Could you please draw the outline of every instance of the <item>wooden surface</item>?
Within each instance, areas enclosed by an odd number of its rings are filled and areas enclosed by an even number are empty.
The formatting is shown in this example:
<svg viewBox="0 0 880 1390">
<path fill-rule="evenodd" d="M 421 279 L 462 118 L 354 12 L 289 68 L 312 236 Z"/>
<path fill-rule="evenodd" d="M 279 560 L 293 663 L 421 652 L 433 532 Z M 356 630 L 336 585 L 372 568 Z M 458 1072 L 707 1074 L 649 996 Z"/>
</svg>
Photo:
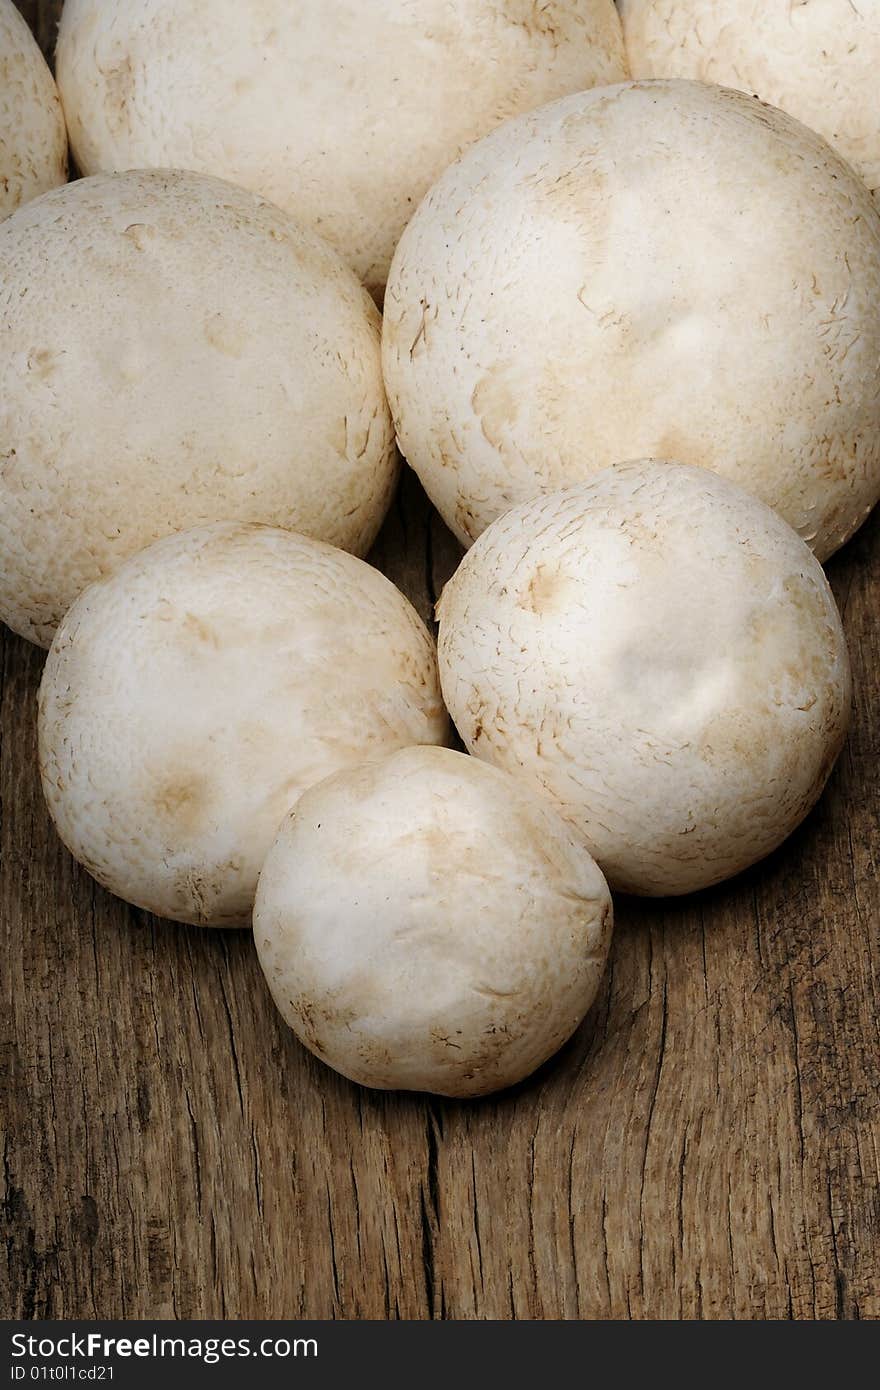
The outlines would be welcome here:
<svg viewBox="0 0 880 1390">
<path fill-rule="evenodd" d="M 32 1317 L 647 1317 L 844 1318 L 880 1316 L 880 1208 L 878 772 L 880 725 L 880 517 L 829 568 L 853 651 L 857 696 L 853 734 L 824 800 L 799 833 L 769 862 L 730 885 L 670 907 L 620 902 L 611 968 L 597 1006 L 571 1045 L 533 1081 L 493 1102 L 459 1104 L 359 1092 L 304 1053 L 274 1014 L 247 933 L 217 934 L 157 922 L 100 891 L 60 848 L 42 805 L 35 763 L 33 714 L 43 654 L 7 633 L 0 646 L 0 925 L 2 972 L 3 1215 L 6 1259 L 0 1258 L 0 1314 Z M 375 555 L 426 615 L 458 552 L 409 479 Z M 48 47 L 59 4 L 22 4 Z"/>
</svg>

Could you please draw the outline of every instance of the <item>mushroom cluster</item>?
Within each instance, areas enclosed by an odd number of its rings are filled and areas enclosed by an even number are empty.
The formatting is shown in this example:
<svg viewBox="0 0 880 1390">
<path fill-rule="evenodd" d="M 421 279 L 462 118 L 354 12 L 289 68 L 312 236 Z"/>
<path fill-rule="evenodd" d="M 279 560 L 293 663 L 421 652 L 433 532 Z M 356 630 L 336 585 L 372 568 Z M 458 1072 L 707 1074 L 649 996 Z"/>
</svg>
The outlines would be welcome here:
<svg viewBox="0 0 880 1390">
<path fill-rule="evenodd" d="M 880 51 L 880 28 L 856 12 L 831 34 L 815 8 L 768 4 L 761 29 L 736 26 L 735 5 L 685 3 L 597 0 L 413 0 L 412 4 L 217 0 L 210 13 L 190 0 L 65 0 L 54 79 L 10 0 L 0 4 L 0 619 L 49 651 L 38 696 L 39 767 L 48 808 L 66 847 L 106 889 L 159 916 L 203 927 L 248 927 L 278 1010 L 314 1056 L 361 1085 L 477 1097 L 525 1079 L 573 1035 L 595 1000 L 610 947 L 613 891 L 658 896 L 696 892 L 739 873 L 777 848 L 818 801 L 847 735 L 852 679 L 843 627 L 821 563 L 850 538 L 880 497 L 880 212 L 872 196 L 880 155 L 866 87 Z M 437 604 L 437 641 L 402 592 L 365 560 L 395 493 L 398 447 L 466 552 Z M 67 132 L 83 178 L 66 184 Z"/>
</svg>

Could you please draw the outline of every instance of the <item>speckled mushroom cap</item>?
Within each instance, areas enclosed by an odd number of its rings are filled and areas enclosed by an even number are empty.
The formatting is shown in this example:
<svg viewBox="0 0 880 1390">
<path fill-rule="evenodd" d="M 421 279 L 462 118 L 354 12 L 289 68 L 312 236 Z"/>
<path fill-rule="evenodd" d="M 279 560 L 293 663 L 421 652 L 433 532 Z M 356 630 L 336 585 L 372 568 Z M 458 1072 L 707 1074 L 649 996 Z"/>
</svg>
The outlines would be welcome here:
<svg viewBox="0 0 880 1390">
<path fill-rule="evenodd" d="M 67 178 L 67 135 L 61 105 L 52 75 L 28 26 L 13 0 L 0 0 L 0 221 L 14 212 L 19 205 L 65 182 Z"/>
<path fill-rule="evenodd" d="M 366 553 L 381 523 L 398 473 L 393 434 L 381 379 L 378 312 L 364 289 L 329 247 L 258 196 L 199 174 L 153 171 L 96 177 L 47 194 L 0 225 L 0 618 L 31 639 L 47 646 L 62 615 L 85 586 L 140 548 L 168 532 L 217 520 L 253 521 L 290 527 L 358 553 Z"/>
<path fill-rule="evenodd" d="M 475 147 L 437 183 L 410 224 L 397 251 L 386 296 L 383 352 L 387 387 L 402 449 L 458 539 L 467 544 L 508 507 L 586 477 L 591 470 L 628 458 L 655 457 L 712 467 L 775 507 L 824 559 L 850 536 L 880 496 L 880 218 L 864 185 L 825 143 L 790 118 L 739 93 L 690 82 L 627 84 L 571 97 L 508 124 Z"/>
<path fill-rule="evenodd" d="M 595 996 L 611 940 L 611 899 L 603 875 L 550 806 L 505 775 L 448 748 L 411 748 L 369 766 L 345 770 L 306 792 L 279 832 L 261 874 L 254 916 L 256 947 L 275 1002 L 296 1034 L 316 1055 L 351 1079 L 368 1086 L 474 1097 L 511 1085 L 533 1072 L 575 1031 Z"/>
<path fill-rule="evenodd" d="M 65 0 L 57 56 L 58 77 L 77 161 L 89 173 L 139 166 L 175 165 L 225 176 L 268 197 L 327 238 L 375 293 L 384 285 L 394 245 L 423 193 L 459 152 L 506 118 L 568 93 L 626 76 L 620 21 L 611 0 L 379 0 L 210 0 Z"/>
<path fill-rule="evenodd" d="M 748 4 L 740 0 L 619 0 L 633 76 L 692 78 L 738 88 L 782 108 L 828 139 L 857 170 L 877 196 L 880 186 L 880 115 L 877 86 L 880 69 L 880 6 L 876 0 L 769 0 Z"/>
<path fill-rule="evenodd" d="M 62 838 L 75 857 L 109 890 L 162 916 L 205 925 L 232 926 L 247 923 L 261 863 L 284 815 L 307 787 L 346 766 L 414 743 L 443 741 L 449 729 L 439 692 L 433 641 L 411 606 L 387 579 L 360 560 L 323 544 L 278 529 L 222 523 L 166 538 L 129 560 L 109 578 L 90 587 L 66 616 L 47 659 L 39 700 L 40 767 L 48 806 Z"/>
<path fill-rule="evenodd" d="M 787 524 L 761 503 L 709 471 L 670 463 L 634 462 L 604 470 L 586 482 L 520 506 L 494 523 L 468 554 L 441 598 L 439 651 L 442 689 L 458 729 L 471 752 L 543 789 L 583 838 L 615 888 L 643 894 L 681 894 L 724 880 L 772 851 L 800 822 L 819 797 L 845 737 L 850 711 L 850 669 L 840 618 L 820 565 Z"/>
</svg>

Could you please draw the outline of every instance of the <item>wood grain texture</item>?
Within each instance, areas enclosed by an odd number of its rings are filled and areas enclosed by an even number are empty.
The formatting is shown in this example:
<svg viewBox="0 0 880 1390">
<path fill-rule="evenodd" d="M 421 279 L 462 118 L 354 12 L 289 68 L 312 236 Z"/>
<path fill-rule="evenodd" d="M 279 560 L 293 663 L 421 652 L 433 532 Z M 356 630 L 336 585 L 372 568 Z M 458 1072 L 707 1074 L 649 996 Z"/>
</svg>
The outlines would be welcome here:
<svg viewBox="0 0 880 1390">
<path fill-rule="evenodd" d="M 42 803 L 35 762 L 33 703 L 44 654 L 6 633 L 0 644 L 0 906 L 4 1260 L 0 1258 L 0 1314 L 31 1317 L 144 1317 L 847 1318 L 880 1316 L 880 1203 L 878 773 L 880 738 L 880 519 L 875 518 L 829 568 L 853 652 L 857 693 L 853 734 L 826 796 L 800 832 L 766 864 L 720 889 L 668 906 L 620 902 L 612 963 L 598 1004 L 572 1043 L 532 1081 L 492 1102 L 458 1103 L 359 1092 L 303 1052 L 275 1015 L 247 933 L 215 934 L 158 922 L 101 892 L 58 845 Z M 374 555 L 425 615 L 459 553 L 409 476 Z M 59 3 L 21 4 L 48 50 Z"/>
</svg>

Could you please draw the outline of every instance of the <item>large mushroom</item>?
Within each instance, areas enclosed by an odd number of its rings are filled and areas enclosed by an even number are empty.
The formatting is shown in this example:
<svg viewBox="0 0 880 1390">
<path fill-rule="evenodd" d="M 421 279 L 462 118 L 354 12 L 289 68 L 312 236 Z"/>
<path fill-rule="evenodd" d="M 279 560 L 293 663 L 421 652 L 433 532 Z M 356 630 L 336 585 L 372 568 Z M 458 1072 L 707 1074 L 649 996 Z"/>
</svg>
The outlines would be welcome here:
<svg viewBox="0 0 880 1390">
<path fill-rule="evenodd" d="M 259 4 L 220 0 L 66 0 L 58 38 L 58 77 L 77 161 L 88 174 L 142 166 L 178 165 L 217 174 L 264 194 L 328 239 L 376 295 L 381 293 L 395 244 L 420 198 L 448 164 L 469 145 L 505 119 L 568 93 L 626 76 L 620 20 L 610 0 L 405 0 L 260 0 Z"/>
<path fill-rule="evenodd" d="M 668 463 L 638 462 L 608 468 L 587 481 L 511 510 L 491 526 L 469 552 L 441 598 L 439 651 L 442 688 L 457 728 L 473 754 L 522 778 L 553 800 L 617 889 L 651 895 L 681 894 L 719 882 L 767 855 L 791 833 L 817 801 L 843 743 L 850 714 L 850 667 L 840 619 L 822 568 L 790 527 L 764 504 L 707 470 Z"/>
<path fill-rule="evenodd" d="M 737 482 L 778 510 L 823 559 L 848 539 L 880 496 L 880 219 L 865 185 L 825 142 L 785 114 L 729 89 L 675 81 L 620 85 L 567 98 L 507 124 L 473 148 L 439 180 L 415 216 L 398 246 L 385 300 L 383 355 L 389 396 L 402 450 L 457 537 L 467 544 L 508 507 L 586 477 L 591 470 L 628 458 L 656 457 L 709 467 Z"/>
<path fill-rule="evenodd" d="M 65 182 L 67 178 L 67 134 L 60 99 L 51 73 L 24 18 L 12 0 L 0 0 L 0 221 L 10 215 L 23 203 Z"/>
<path fill-rule="evenodd" d="M 48 806 L 65 845 L 107 889 L 161 916 L 208 926 L 236 926 L 248 923 L 258 874 L 281 820 L 305 789 L 340 769 L 412 744 L 442 742 L 449 728 L 438 685 L 434 643 L 412 607 L 385 577 L 360 560 L 329 546 L 274 528 L 221 523 L 166 538 L 133 557 L 107 579 L 88 588 L 65 618 L 47 659 L 39 699 L 40 767 Z"/>
<path fill-rule="evenodd" d="M 393 435 L 382 383 L 378 311 L 354 275 L 328 246 L 257 195 L 212 178 L 184 172 L 135 172 L 84 179 L 29 203 L 0 225 L 3 292 L 0 298 L 0 617 L 18 632 L 47 646 L 65 610 L 84 588 L 140 548 L 170 532 L 218 520 L 253 521 L 296 529 L 359 554 L 366 553 L 381 524 L 398 473 Z"/>
</svg>

